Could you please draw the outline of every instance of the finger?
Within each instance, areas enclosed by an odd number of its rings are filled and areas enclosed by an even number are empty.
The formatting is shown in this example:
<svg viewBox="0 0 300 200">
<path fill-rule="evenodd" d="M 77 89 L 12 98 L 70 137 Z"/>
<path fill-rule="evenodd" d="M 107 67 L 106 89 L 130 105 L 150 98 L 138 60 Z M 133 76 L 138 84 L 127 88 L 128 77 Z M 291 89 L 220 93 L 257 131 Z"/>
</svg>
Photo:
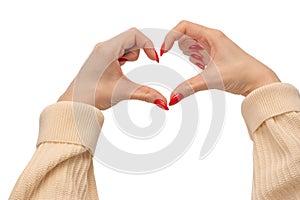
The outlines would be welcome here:
<svg viewBox="0 0 300 200">
<path fill-rule="evenodd" d="M 174 27 L 166 36 L 163 44 L 164 48 L 164 52 L 165 52 L 169 51 L 172 47 L 175 41 L 179 40 L 183 35 L 189 36 L 189 37 L 194 39 L 199 42 L 205 47 L 203 48 L 209 49 L 209 44 L 208 39 L 209 33 L 212 29 L 207 28 L 207 27 L 190 22 L 186 21 L 182 21 Z"/>
<path fill-rule="evenodd" d="M 197 54 L 190 54 L 193 55 L 189 57 L 190 62 L 191 62 L 198 67 L 203 70 L 204 70 L 206 65 L 203 61 L 201 58 L 201 60 L 194 57 L 193 56 Z"/>
<path fill-rule="evenodd" d="M 194 53 L 201 53 L 204 49 L 197 41 L 187 36 L 184 36 L 178 41 L 178 45 L 181 50 L 182 51 L 184 55 L 188 55 L 189 56 Z"/>
<path fill-rule="evenodd" d="M 118 60 L 121 66 L 125 64 L 128 61 L 136 61 L 138 59 L 140 51 L 138 48 L 137 50 L 133 50 L 126 53 L 120 58 Z"/>
<path fill-rule="evenodd" d="M 166 36 L 160 50 L 160 56 L 161 56 L 165 53 L 169 51 L 173 46 L 175 42 L 175 41 L 179 40 L 183 35 L 182 33 L 172 30 L 166 35 Z"/>
<path fill-rule="evenodd" d="M 122 58 L 126 58 L 128 62 L 129 61 L 136 61 L 138 59 L 140 51 L 139 49 L 135 49 L 137 50 L 132 50 L 126 53 L 122 56 Z"/>
<path fill-rule="evenodd" d="M 136 45 L 134 48 L 143 48 L 144 51 L 148 58 L 151 58 L 149 59 L 154 60 L 159 63 L 159 58 L 157 53 L 154 47 L 154 45 L 152 41 L 140 31 L 137 29 L 133 29 L 134 33 L 135 33 L 135 37 Z"/>
<path fill-rule="evenodd" d="M 112 100 L 113 104 L 115 104 L 120 101 L 125 100 L 134 99 L 143 101 L 156 104 L 156 105 L 165 110 L 168 110 L 167 104 L 167 100 L 161 93 L 154 89 L 147 86 L 142 85 L 135 83 L 127 78 L 128 77 L 124 76 L 115 84 L 112 94 Z"/>
<path fill-rule="evenodd" d="M 183 36 L 178 42 L 179 48 L 184 52 L 182 53 L 188 56 L 190 61 L 201 69 L 204 70 L 206 64 L 205 64 L 204 60 L 206 60 L 202 54 L 205 54 L 203 50 L 205 50 L 194 40 L 187 36 Z"/>
<path fill-rule="evenodd" d="M 154 89 L 147 86 L 142 85 L 135 83 L 127 78 L 126 76 L 121 77 L 123 78 L 118 79 L 116 83 L 114 83 L 114 84 L 111 97 L 112 106 L 123 100 L 135 99 L 151 103 L 153 103 L 162 108 L 165 110 L 168 110 L 167 104 L 167 100 L 161 93 Z"/>
<path fill-rule="evenodd" d="M 156 104 L 156 105 L 165 110 L 169 110 L 168 106 L 167 105 L 167 101 L 166 99 L 161 93 L 154 89 L 147 86 L 144 86 L 136 84 L 136 90 L 130 95 L 130 99 L 134 99 L 143 101 Z"/>
<path fill-rule="evenodd" d="M 135 28 L 131 28 L 108 41 L 107 44 L 112 47 L 110 48 L 114 56 L 117 52 L 117 58 L 119 58 L 127 52 L 130 51 L 140 49 L 144 49 L 144 50 L 146 54 L 151 60 L 155 60 L 159 62 L 157 53 L 156 52 L 153 44 L 151 40 L 142 33 L 142 32 Z"/>
<path fill-rule="evenodd" d="M 198 45 L 193 45 L 188 48 L 189 50 L 187 50 L 183 51 L 184 54 L 188 56 L 189 56 L 189 60 L 194 64 L 201 68 L 203 71 L 204 67 L 204 66 L 208 65 L 208 64 L 212 59 L 210 55 L 205 51 L 207 50 L 201 49 L 202 47 L 197 44 Z M 190 50 L 191 48 L 193 50 Z"/>
<path fill-rule="evenodd" d="M 203 90 L 207 90 L 206 82 L 205 81 L 202 75 L 204 74 L 202 73 L 199 74 L 183 82 L 176 87 L 171 94 L 170 98 L 170 102 L 169 104 L 170 106 L 174 105 L 183 99 L 199 91 Z"/>
<path fill-rule="evenodd" d="M 149 59 L 154 60 L 158 63 L 159 63 L 159 58 L 157 53 L 155 49 L 153 48 L 144 48 L 144 51 L 148 58 L 151 58 Z"/>
<path fill-rule="evenodd" d="M 202 55 L 195 52 L 194 52 L 192 53 L 191 53 L 189 58 L 190 62 L 197 66 L 201 69 L 204 70 L 204 69 L 207 64 L 205 61 L 205 60 Z"/>
<path fill-rule="evenodd" d="M 186 36 L 182 36 L 178 41 L 178 44 L 179 48 L 183 51 L 190 51 L 194 50 L 189 48 L 189 47 L 195 45 L 199 44 L 196 42 L 198 41 L 196 41 L 190 37 Z"/>
</svg>

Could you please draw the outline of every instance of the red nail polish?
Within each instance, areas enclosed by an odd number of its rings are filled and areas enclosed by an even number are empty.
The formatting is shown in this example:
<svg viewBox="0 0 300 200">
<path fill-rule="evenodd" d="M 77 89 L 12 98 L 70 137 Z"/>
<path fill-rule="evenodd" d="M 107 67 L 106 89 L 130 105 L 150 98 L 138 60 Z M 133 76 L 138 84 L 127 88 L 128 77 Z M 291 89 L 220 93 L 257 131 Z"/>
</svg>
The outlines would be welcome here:
<svg viewBox="0 0 300 200">
<path fill-rule="evenodd" d="M 160 56 L 162 56 L 165 52 L 165 42 L 164 42 L 161 47 L 160 52 Z"/>
<path fill-rule="evenodd" d="M 120 62 L 124 62 L 129 61 L 125 58 L 119 58 L 118 61 Z"/>
<path fill-rule="evenodd" d="M 157 52 L 155 50 L 155 54 L 157 63 L 159 63 L 159 58 Z"/>
<path fill-rule="evenodd" d="M 191 54 L 191 58 L 192 57 L 198 60 L 203 61 L 202 57 L 196 54 Z"/>
<path fill-rule="evenodd" d="M 199 45 L 192 45 L 188 48 L 191 50 L 203 50 L 203 48 Z"/>
<path fill-rule="evenodd" d="M 200 63 L 196 63 L 197 66 L 203 70 L 206 68 Z"/>
<path fill-rule="evenodd" d="M 180 93 L 179 93 L 175 95 L 171 98 L 171 99 L 169 103 L 169 106 L 171 106 L 177 103 L 185 97 Z"/>
<path fill-rule="evenodd" d="M 164 101 L 160 99 L 156 99 L 154 102 L 154 104 L 155 104 L 159 107 L 165 110 L 169 110 L 169 109 Z"/>
</svg>

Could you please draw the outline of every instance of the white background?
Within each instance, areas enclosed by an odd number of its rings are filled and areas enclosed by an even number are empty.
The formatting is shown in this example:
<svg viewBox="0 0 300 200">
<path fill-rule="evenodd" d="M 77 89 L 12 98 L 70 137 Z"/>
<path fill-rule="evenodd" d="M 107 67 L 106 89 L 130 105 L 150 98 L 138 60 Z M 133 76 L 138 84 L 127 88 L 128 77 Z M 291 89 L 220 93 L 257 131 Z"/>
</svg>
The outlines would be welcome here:
<svg viewBox="0 0 300 200">
<path fill-rule="evenodd" d="M 45 106 L 54 103 L 76 74 L 96 43 L 107 39 L 131 27 L 144 28 L 159 28 L 170 29 L 183 19 L 198 23 L 221 30 L 246 51 L 272 68 L 284 82 L 288 82 L 299 88 L 299 54 L 300 38 L 299 23 L 300 15 L 297 1 L 266 1 L 254 0 L 250 1 L 218 0 L 196 1 L 187 0 L 181 1 L 116 1 L 112 0 L 106 1 L 38 1 L 31 0 L 25 1 L 17 0 L 5 1 L 1 0 L 0 5 L 0 89 L 1 93 L 0 116 L 0 153 L 1 157 L 0 174 L 0 199 L 7 199 L 17 179 L 34 152 L 38 131 L 39 114 Z M 252 143 L 249 138 L 240 112 L 241 96 L 226 94 L 226 119 L 221 139 L 213 152 L 205 160 L 197 160 L 206 132 L 201 129 L 211 117 L 211 106 L 204 106 L 210 102 L 208 92 L 197 93 L 200 116 L 199 133 L 188 152 L 175 164 L 159 172 L 145 175 L 130 175 L 116 172 L 95 161 L 95 174 L 100 197 L 104 200 L 129 199 L 133 200 L 142 199 L 190 199 L 229 199 L 233 200 L 250 199 L 252 180 Z M 109 130 L 115 126 L 112 120 L 109 120 L 110 110 L 104 112 L 108 119 L 104 126 L 105 134 L 109 136 Z M 145 103 L 138 103 L 139 109 L 148 109 L 149 105 Z M 172 122 L 172 116 L 168 115 L 168 122 Z M 162 91 L 168 97 L 169 91 Z"/>
</svg>

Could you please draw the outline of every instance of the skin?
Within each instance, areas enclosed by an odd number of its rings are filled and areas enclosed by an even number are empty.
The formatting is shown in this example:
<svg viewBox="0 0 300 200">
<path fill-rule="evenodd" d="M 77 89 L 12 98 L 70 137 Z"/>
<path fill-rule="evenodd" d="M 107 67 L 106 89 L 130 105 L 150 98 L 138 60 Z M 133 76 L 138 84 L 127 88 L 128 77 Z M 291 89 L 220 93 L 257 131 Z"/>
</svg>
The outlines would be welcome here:
<svg viewBox="0 0 300 200">
<path fill-rule="evenodd" d="M 280 81 L 274 72 L 265 65 L 244 51 L 219 30 L 209 28 L 187 21 L 181 21 L 166 35 L 162 49 L 164 53 L 171 49 L 175 41 L 179 41 L 179 46 L 183 53 L 190 56 L 190 61 L 196 65 L 204 69 L 201 73 L 185 81 L 176 87 L 171 95 L 171 99 L 176 95 L 181 94 L 186 97 L 200 91 L 210 89 L 220 89 L 235 94 L 246 96 L 251 92 L 259 87 Z M 138 59 L 141 48 L 151 60 L 158 60 L 154 47 L 150 39 L 136 29 L 132 28 L 111 39 L 101 43 L 97 44 L 87 60 L 79 72 L 70 85 L 58 101 L 73 101 L 85 103 L 92 105 L 101 110 L 107 109 L 123 100 L 131 99 L 135 99 L 153 103 L 159 99 L 166 106 L 167 102 L 166 98 L 160 93 L 154 89 L 149 87 L 140 85 L 129 80 L 123 73 L 121 67 L 128 61 L 134 61 Z"/>
<path fill-rule="evenodd" d="M 153 104 L 155 100 L 159 99 L 166 104 L 167 102 L 166 98 L 160 93 L 154 89 L 149 87 L 140 85 L 129 80 L 123 73 L 121 67 L 123 65 L 128 61 L 134 61 L 138 59 L 140 51 L 142 48 L 150 60 L 158 61 L 156 52 L 150 39 L 148 38 L 141 32 L 135 28 L 132 28 L 111 39 L 96 45 L 89 57 L 79 72 L 70 85 L 58 101 L 73 101 L 85 103 L 92 105 L 101 110 L 107 109 L 123 100 L 134 99 L 145 101 Z"/>
<path fill-rule="evenodd" d="M 180 49 L 187 55 L 190 56 L 190 61 L 196 64 L 200 64 L 206 67 L 203 71 L 197 75 L 189 79 L 177 86 L 171 94 L 171 98 L 176 94 L 180 93 L 185 97 L 202 90 L 213 89 L 220 89 L 235 94 L 246 96 L 251 92 L 259 87 L 280 81 L 279 79 L 273 71 L 265 65 L 244 51 L 232 41 L 222 32 L 218 30 L 209 28 L 187 21 L 181 21 L 166 36 L 164 42 L 164 51 L 166 52 L 170 50 L 176 40 L 178 40 Z M 193 47 L 200 46 L 202 50 L 190 48 L 193 44 Z M 194 58 L 202 57 L 201 61 Z M 196 56 L 191 56 L 192 54 L 196 54 Z"/>
</svg>

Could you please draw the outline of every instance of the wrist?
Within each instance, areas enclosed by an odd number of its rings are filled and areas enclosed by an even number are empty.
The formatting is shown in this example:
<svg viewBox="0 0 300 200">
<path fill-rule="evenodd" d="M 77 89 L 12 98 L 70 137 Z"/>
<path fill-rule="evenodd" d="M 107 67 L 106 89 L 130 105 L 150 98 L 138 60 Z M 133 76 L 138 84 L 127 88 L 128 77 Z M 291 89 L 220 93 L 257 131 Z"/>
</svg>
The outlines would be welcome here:
<svg viewBox="0 0 300 200">
<path fill-rule="evenodd" d="M 73 101 L 73 95 L 71 91 L 70 93 L 69 87 L 59 98 L 57 101 L 57 102 L 64 101 Z"/>
<path fill-rule="evenodd" d="M 255 80 L 248 91 L 242 95 L 245 96 L 245 97 L 253 91 L 264 86 L 275 83 L 281 82 L 277 75 L 270 69 L 268 67 L 268 72 L 261 73 L 263 76 L 259 79 Z"/>
</svg>

